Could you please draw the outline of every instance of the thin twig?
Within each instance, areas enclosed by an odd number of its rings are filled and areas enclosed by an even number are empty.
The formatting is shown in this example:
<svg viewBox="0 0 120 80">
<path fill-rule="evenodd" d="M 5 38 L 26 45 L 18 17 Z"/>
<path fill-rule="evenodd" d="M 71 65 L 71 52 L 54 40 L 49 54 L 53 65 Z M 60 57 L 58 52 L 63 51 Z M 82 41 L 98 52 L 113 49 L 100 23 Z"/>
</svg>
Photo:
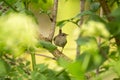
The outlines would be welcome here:
<svg viewBox="0 0 120 80">
<path fill-rule="evenodd" d="M 52 25 L 50 30 L 49 37 L 48 36 L 49 41 L 53 42 L 52 41 L 52 39 L 54 35 L 55 31 L 56 24 L 57 14 L 58 4 L 58 0 L 54 0 L 54 4 L 52 17 L 53 18 Z"/>
<path fill-rule="evenodd" d="M 84 11 L 85 7 L 85 0 L 80 0 L 80 9 L 81 7 L 80 12 L 82 13 Z M 76 58 L 77 60 L 80 54 L 80 45 L 77 44 L 76 53 Z M 80 20 L 79 27 L 81 27 L 81 25 L 82 25 L 84 20 L 83 15 Z M 80 33 L 78 37 L 79 39 L 80 35 Z"/>
<path fill-rule="evenodd" d="M 55 60 L 57 59 L 46 55 L 40 54 L 36 54 L 34 55 L 42 56 L 48 58 Z"/>
<path fill-rule="evenodd" d="M 80 25 L 76 23 L 76 22 L 72 20 L 68 20 L 68 22 L 70 22 L 74 24 L 78 27 L 80 26 Z"/>
<path fill-rule="evenodd" d="M 16 12 L 20 12 L 18 11 L 11 5 L 5 0 L 2 0 L 3 2 Z"/>
</svg>

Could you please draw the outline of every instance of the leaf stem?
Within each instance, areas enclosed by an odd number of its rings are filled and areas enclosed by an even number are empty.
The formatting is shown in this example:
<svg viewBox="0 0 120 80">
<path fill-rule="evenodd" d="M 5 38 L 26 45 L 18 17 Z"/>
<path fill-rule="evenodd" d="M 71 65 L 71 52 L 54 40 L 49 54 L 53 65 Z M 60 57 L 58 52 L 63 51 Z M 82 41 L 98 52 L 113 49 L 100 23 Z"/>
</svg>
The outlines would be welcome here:
<svg viewBox="0 0 120 80">
<path fill-rule="evenodd" d="M 32 65 L 32 66 L 33 71 L 37 70 L 35 69 L 36 63 L 35 52 L 31 52 Z"/>
</svg>

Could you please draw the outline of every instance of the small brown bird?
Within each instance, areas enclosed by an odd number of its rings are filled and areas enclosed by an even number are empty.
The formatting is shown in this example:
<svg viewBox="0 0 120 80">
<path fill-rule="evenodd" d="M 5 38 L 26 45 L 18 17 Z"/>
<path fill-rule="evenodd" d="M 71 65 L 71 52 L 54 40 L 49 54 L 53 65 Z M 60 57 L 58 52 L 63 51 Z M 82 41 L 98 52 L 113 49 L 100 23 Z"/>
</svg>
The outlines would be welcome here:
<svg viewBox="0 0 120 80">
<path fill-rule="evenodd" d="M 67 42 L 67 38 L 66 40 L 67 34 L 65 33 L 61 33 L 61 32 L 56 36 L 54 37 L 54 41 L 55 45 L 60 46 L 58 47 L 62 47 L 61 53 L 62 52 Z"/>
</svg>

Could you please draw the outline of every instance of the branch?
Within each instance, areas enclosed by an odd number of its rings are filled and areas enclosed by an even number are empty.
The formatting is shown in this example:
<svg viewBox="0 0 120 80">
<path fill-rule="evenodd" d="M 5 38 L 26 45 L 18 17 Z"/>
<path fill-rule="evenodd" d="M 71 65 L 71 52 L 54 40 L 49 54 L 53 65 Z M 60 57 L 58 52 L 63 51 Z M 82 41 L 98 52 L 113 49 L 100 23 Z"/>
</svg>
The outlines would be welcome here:
<svg viewBox="0 0 120 80">
<path fill-rule="evenodd" d="M 46 49 L 51 53 L 52 53 L 52 54 L 54 57 L 55 58 L 41 54 L 36 54 L 34 55 L 42 56 L 48 58 L 52 58 L 50 59 L 56 60 L 60 58 L 63 58 L 68 61 L 73 61 L 69 58 L 56 48 L 56 49 L 50 51 L 48 48 L 45 48 L 45 46 L 42 46 Z"/>
<path fill-rule="evenodd" d="M 41 54 L 36 54 L 34 55 L 42 56 L 48 58 L 55 60 L 57 59 L 49 56 L 48 56 Z"/>
<path fill-rule="evenodd" d="M 81 8 L 80 12 L 82 13 L 84 11 L 85 5 L 85 0 L 80 0 L 80 8 Z M 80 45 L 77 44 L 76 53 L 76 60 L 79 56 L 80 54 Z M 81 24 L 82 26 L 84 19 L 82 15 L 79 25 L 80 28 L 81 26 Z M 80 35 L 80 33 L 78 37 L 79 39 Z"/>
<path fill-rule="evenodd" d="M 113 17 L 112 16 L 108 16 L 111 12 L 105 0 L 99 0 L 100 3 L 104 12 L 104 13 L 107 17 L 108 21 L 113 21 Z"/>
<path fill-rule="evenodd" d="M 80 9 L 81 13 L 84 11 L 85 7 L 85 0 L 80 0 L 81 4 L 80 5 L 81 11 Z M 84 20 L 83 15 L 80 20 L 81 20 L 79 26 L 80 27 L 83 23 Z"/>
<path fill-rule="evenodd" d="M 56 56 L 56 59 L 63 58 L 68 61 L 72 61 L 70 58 L 65 55 L 60 51 L 57 49 L 52 52 L 52 53 L 55 58 Z"/>
<path fill-rule="evenodd" d="M 58 4 L 58 0 L 54 0 L 54 4 L 52 17 L 53 18 L 52 25 L 50 30 L 49 37 L 48 36 L 49 41 L 53 42 L 52 41 L 52 39 L 54 35 L 56 24 L 57 14 Z"/>
<path fill-rule="evenodd" d="M 2 0 L 3 2 L 16 12 L 20 12 L 18 11 L 11 5 L 5 0 Z"/>
</svg>

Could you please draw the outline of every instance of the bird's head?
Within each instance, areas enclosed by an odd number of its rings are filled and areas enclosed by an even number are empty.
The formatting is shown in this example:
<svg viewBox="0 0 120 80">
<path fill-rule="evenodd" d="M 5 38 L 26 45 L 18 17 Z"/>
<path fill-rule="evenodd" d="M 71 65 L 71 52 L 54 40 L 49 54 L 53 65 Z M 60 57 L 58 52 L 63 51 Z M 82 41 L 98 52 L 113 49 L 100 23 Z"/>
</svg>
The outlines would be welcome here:
<svg viewBox="0 0 120 80">
<path fill-rule="evenodd" d="M 61 33 L 59 35 L 63 36 L 67 36 L 69 35 L 65 33 Z"/>
</svg>

